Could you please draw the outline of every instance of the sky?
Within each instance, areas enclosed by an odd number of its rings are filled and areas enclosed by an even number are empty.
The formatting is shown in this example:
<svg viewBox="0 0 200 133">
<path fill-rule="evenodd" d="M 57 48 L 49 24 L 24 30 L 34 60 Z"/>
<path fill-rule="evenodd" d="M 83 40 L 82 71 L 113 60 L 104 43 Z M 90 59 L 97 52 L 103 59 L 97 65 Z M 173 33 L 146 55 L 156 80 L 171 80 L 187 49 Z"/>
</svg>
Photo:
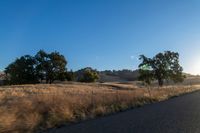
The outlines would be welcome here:
<svg viewBox="0 0 200 133">
<path fill-rule="evenodd" d="M 7 65 L 15 60 L 16 58 L 26 54 L 35 55 L 41 49 L 48 52 L 57 51 L 64 55 L 68 62 L 67 68 L 75 70 L 86 67 L 92 67 L 101 70 L 136 69 L 139 63 L 138 56 L 142 54 L 152 57 L 159 52 L 167 50 L 178 52 L 180 55 L 180 63 L 183 67 L 185 72 L 193 74 L 200 74 L 200 0 L 0 0 L 0 70 L 4 70 Z"/>
</svg>

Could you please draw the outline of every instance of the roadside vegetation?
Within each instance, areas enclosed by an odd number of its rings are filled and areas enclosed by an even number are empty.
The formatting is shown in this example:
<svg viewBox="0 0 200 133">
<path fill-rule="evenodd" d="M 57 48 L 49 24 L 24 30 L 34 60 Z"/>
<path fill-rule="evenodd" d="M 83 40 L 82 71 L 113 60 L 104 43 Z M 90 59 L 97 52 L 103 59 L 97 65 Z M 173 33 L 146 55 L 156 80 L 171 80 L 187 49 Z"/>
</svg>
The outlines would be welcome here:
<svg viewBox="0 0 200 133">
<path fill-rule="evenodd" d="M 186 85 L 168 86 L 160 88 L 156 87 L 151 87 L 150 91 L 145 88 L 137 84 L 141 83 L 122 84 L 116 83 L 107 83 L 103 84 L 97 83 L 88 84 L 82 83 L 70 83 L 65 84 L 54 84 L 50 85 L 46 84 L 30 85 L 22 85 L 8 86 L 0 87 L 0 133 L 32 133 L 37 131 L 41 131 L 50 128 L 57 127 L 64 124 L 68 123 L 72 123 L 113 113 L 155 102 L 165 100 L 172 97 L 191 92 L 199 90 L 200 86 L 198 85 Z"/>
<path fill-rule="evenodd" d="M 4 86 L 0 86 L 0 133 L 31 133 L 57 127 L 67 123 L 72 123 L 84 120 L 122 111 L 147 104 L 164 100 L 187 93 L 196 91 L 200 89 L 200 80 L 198 76 L 196 80 L 189 78 L 184 81 L 186 77 L 183 73 L 183 69 L 179 63 L 179 54 L 175 52 L 167 51 L 157 54 L 154 58 L 149 58 L 143 55 L 140 56 L 141 63 L 138 68 L 139 73 L 136 73 L 140 81 L 130 81 L 129 75 L 136 72 L 126 70 L 122 71 L 104 71 L 103 75 L 107 74 L 108 76 L 120 76 L 129 81 L 123 82 L 110 82 L 100 83 L 96 82 L 100 77 L 100 72 L 92 68 L 88 67 L 79 70 L 75 72 L 67 70 L 67 61 L 63 55 L 58 52 L 47 53 L 41 49 L 35 56 L 27 55 L 18 58 L 5 68 L 5 79 Z M 55 84 L 55 81 L 60 81 L 59 83 Z"/>
<path fill-rule="evenodd" d="M 185 77 L 183 74 L 183 69 L 179 63 L 179 54 L 176 52 L 166 51 L 163 53 L 159 53 L 152 58 L 149 58 L 141 54 L 139 59 L 143 61 L 141 62 L 143 63 L 139 64 L 139 70 L 140 74 L 139 79 L 145 83 L 146 85 L 150 85 L 152 81 L 157 80 L 159 86 L 163 86 L 165 81 L 170 82 L 168 81 L 173 81 L 174 83 L 183 82 Z"/>
<path fill-rule="evenodd" d="M 4 84 L 10 85 L 29 84 L 33 84 L 42 83 L 51 84 L 55 81 L 63 81 L 67 80 L 70 81 L 91 82 L 95 82 L 99 77 L 98 72 L 89 67 L 76 71 L 78 72 L 68 71 L 67 68 L 67 61 L 63 55 L 58 52 L 54 52 L 48 53 L 42 50 L 39 50 L 35 56 L 28 55 L 20 56 L 22 57 L 16 59 L 15 61 L 8 65 L 5 69 L 6 78 Z"/>
</svg>

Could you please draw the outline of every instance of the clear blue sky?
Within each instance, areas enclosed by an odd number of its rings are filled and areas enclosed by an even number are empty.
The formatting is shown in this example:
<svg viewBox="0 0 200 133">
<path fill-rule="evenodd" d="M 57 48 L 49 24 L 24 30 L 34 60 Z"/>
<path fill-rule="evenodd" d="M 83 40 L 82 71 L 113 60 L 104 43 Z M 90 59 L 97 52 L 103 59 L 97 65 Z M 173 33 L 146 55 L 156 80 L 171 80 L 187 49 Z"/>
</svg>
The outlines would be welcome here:
<svg viewBox="0 0 200 133">
<path fill-rule="evenodd" d="M 109 69 L 136 69 L 139 63 L 137 59 L 138 55 L 143 54 L 148 56 L 152 56 L 157 53 L 166 50 L 172 50 L 180 53 L 180 59 L 185 71 L 195 74 L 200 74 L 200 0 L 0 0 L 0 69 L 3 70 L 7 65 L 18 57 L 27 54 L 34 55 L 39 49 L 43 49 L 49 52 L 55 50 L 65 55 L 68 61 L 68 68 L 75 70 L 89 66 L 102 70 Z"/>
</svg>

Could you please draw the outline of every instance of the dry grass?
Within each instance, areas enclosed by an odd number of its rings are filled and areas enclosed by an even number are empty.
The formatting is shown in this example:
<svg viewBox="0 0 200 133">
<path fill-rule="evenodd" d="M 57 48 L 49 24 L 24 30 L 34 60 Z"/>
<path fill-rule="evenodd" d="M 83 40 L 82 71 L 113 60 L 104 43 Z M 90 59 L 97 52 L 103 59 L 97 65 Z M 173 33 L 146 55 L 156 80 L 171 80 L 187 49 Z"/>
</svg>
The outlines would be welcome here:
<svg viewBox="0 0 200 133">
<path fill-rule="evenodd" d="M 161 88 L 153 87 L 155 88 L 148 89 L 131 84 L 108 83 L 104 84 L 83 84 L 74 83 L 70 84 L 42 85 L 40 85 L 5 86 L 0 88 L 0 133 L 31 133 L 37 130 L 41 130 L 57 126 L 63 123 L 70 122 L 74 122 L 107 114 L 112 113 L 123 110 L 133 107 L 140 106 L 144 104 L 167 99 L 171 97 L 190 92 L 197 90 L 199 90 L 200 86 L 196 85 L 173 86 L 169 86 Z"/>
</svg>

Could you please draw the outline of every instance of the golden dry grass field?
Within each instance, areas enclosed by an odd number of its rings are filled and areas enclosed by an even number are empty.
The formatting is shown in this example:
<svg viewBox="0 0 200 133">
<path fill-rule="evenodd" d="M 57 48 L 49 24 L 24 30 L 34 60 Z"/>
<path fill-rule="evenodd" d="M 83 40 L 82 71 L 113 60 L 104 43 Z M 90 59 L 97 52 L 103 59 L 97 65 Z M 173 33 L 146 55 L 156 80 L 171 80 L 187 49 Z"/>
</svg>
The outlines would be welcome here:
<svg viewBox="0 0 200 133">
<path fill-rule="evenodd" d="M 190 82 L 186 81 L 183 85 L 174 85 L 166 86 L 161 88 L 155 87 L 151 87 L 148 89 L 137 82 L 123 83 L 93 83 L 89 84 L 79 83 L 69 83 L 46 85 L 48 84 L 28 85 L 4 86 L 0 87 L 0 133 L 31 133 L 39 130 L 43 130 L 54 127 L 58 126 L 64 123 L 70 123 L 105 115 L 108 114 L 121 111 L 130 108 L 139 106 L 150 103 L 164 100 L 172 97 L 191 92 L 196 91 L 200 89 L 200 85 L 198 85 L 199 79 L 194 80 L 198 82 L 192 83 L 194 79 L 190 79 Z"/>
</svg>

